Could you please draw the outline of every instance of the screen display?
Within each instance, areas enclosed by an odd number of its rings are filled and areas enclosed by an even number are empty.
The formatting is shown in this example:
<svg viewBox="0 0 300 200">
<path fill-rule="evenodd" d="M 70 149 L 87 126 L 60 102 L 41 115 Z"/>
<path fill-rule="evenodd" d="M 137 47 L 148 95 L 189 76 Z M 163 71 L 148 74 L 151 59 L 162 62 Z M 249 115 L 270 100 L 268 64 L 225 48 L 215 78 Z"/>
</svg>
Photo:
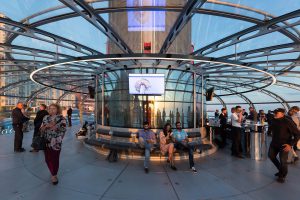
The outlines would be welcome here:
<svg viewBox="0 0 300 200">
<path fill-rule="evenodd" d="M 129 74 L 129 93 L 131 94 L 144 95 L 160 95 L 164 94 L 165 86 L 164 74 Z"/>
<path fill-rule="evenodd" d="M 166 15 L 165 11 L 128 11 L 128 31 L 165 31 L 165 15 Z M 127 0 L 127 7 L 151 6 L 166 6 L 166 4 L 165 0 Z"/>
</svg>

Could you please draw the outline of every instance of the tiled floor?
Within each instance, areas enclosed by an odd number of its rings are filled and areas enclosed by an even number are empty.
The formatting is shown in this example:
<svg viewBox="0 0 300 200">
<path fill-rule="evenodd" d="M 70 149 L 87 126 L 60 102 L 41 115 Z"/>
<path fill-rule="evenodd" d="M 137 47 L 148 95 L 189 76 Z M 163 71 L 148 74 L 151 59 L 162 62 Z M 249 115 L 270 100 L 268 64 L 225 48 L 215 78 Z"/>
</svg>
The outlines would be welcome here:
<svg viewBox="0 0 300 200">
<path fill-rule="evenodd" d="M 256 161 L 248 159 L 241 160 L 231 157 L 228 150 L 220 151 L 210 156 L 196 160 L 198 173 L 194 174 L 188 170 L 188 163 L 183 161 L 177 163 L 178 171 L 171 171 L 164 162 L 153 162 L 149 174 L 145 174 L 142 167 L 142 161 L 126 160 L 121 160 L 116 163 L 108 163 L 103 156 L 89 150 L 79 141 L 75 140 L 74 133 L 77 128 L 69 129 L 65 139 L 61 156 L 61 165 L 59 175 L 59 185 L 53 186 L 50 182 L 50 176 L 44 161 L 43 153 L 13 153 L 13 135 L 0 135 L 0 200 L 101 200 L 119 200 L 128 199 L 133 200 L 146 199 L 153 200 L 160 199 L 169 200 L 184 199 L 188 200 L 213 199 L 240 200 L 274 200 L 278 199 L 296 200 L 300 199 L 300 163 L 289 165 L 289 175 L 285 184 L 280 184 L 276 182 L 273 175 L 276 171 L 270 161 Z M 32 133 L 26 133 L 24 139 L 24 147 L 29 149 Z"/>
</svg>

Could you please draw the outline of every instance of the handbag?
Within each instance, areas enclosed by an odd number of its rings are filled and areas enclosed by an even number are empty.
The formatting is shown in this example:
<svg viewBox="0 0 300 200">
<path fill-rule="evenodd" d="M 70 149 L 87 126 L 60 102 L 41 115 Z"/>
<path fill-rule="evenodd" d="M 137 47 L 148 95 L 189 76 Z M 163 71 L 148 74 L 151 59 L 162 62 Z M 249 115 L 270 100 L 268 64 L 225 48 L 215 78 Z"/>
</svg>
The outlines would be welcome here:
<svg viewBox="0 0 300 200">
<path fill-rule="evenodd" d="M 31 146 L 36 150 L 45 150 L 46 148 L 46 144 L 47 142 L 45 137 L 41 136 L 38 136 L 33 138 L 33 142 Z"/>
</svg>

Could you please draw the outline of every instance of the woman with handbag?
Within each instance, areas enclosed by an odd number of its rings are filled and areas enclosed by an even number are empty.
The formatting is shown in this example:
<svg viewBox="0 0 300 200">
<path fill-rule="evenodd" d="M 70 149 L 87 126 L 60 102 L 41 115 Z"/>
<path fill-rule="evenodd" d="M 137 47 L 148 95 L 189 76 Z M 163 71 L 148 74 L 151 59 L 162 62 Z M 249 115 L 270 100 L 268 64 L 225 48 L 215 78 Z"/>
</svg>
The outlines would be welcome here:
<svg viewBox="0 0 300 200">
<path fill-rule="evenodd" d="M 37 143 L 39 140 L 39 138 L 38 138 L 40 135 L 39 131 L 42 124 L 43 120 L 44 117 L 49 114 L 47 110 L 46 111 L 47 107 L 45 104 L 41 104 L 39 110 L 36 114 L 36 116 L 34 120 L 34 132 L 33 136 L 32 145 L 31 144 L 32 150 L 31 148 L 30 152 L 37 152 L 39 151 Z"/>
<path fill-rule="evenodd" d="M 58 180 L 57 175 L 59 167 L 59 160 L 61 149 L 62 144 L 62 140 L 66 131 L 66 120 L 61 114 L 61 107 L 57 104 L 51 104 L 48 109 L 49 115 L 47 115 L 43 118 L 43 122 L 41 126 L 40 131 L 43 137 L 45 138 L 46 142 L 46 147 L 44 151 L 45 156 L 45 160 L 50 171 L 52 176 L 51 180 L 53 184 L 54 185 L 58 184 Z"/>
<path fill-rule="evenodd" d="M 162 154 L 165 155 L 167 152 L 168 154 L 168 160 L 170 163 L 170 165 L 171 169 L 176 170 L 178 170 L 177 169 L 174 164 L 174 153 L 175 151 L 174 144 L 171 137 L 172 136 L 172 132 L 171 125 L 172 124 L 168 123 L 164 125 L 163 131 L 161 131 L 159 135 L 160 143 L 160 149 Z"/>
</svg>

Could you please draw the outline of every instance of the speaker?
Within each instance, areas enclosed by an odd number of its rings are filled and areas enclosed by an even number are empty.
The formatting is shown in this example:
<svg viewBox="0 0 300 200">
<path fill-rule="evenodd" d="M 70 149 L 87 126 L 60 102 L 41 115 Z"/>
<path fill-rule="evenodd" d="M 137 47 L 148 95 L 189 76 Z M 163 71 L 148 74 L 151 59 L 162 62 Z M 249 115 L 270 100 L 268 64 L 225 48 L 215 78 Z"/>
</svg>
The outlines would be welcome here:
<svg viewBox="0 0 300 200">
<path fill-rule="evenodd" d="M 206 101 L 212 101 L 214 94 L 214 87 L 207 89 L 206 92 Z"/>
<path fill-rule="evenodd" d="M 94 99 L 95 97 L 95 87 L 89 86 L 88 87 L 89 95 L 91 99 Z"/>
</svg>

